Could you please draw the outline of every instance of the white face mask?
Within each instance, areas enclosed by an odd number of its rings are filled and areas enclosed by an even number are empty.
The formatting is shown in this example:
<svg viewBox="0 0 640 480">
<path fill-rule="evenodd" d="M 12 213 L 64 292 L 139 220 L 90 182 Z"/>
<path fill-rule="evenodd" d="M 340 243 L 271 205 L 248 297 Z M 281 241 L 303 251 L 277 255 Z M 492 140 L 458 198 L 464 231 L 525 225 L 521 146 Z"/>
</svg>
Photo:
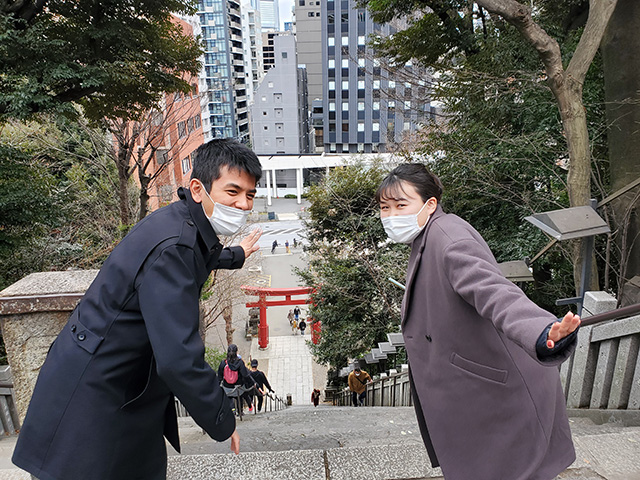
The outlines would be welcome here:
<svg viewBox="0 0 640 480">
<path fill-rule="evenodd" d="M 426 202 L 417 214 L 390 216 L 381 218 L 384 229 L 388 236 L 393 242 L 409 244 L 419 235 L 426 225 L 431 215 L 427 219 L 422 227 L 418 224 L 418 216 L 426 206 Z"/>
<path fill-rule="evenodd" d="M 247 218 L 250 212 L 249 210 L 243 210 L 218 203 L 213 201 L 203 185 L 203 190 L 214 206 L 214 208 L 211 216 L 207 216 L 204 206 L 203 204 L 202 207 L 216 234 L 226 236 L 232 235 L 238 232 L 246 223 Z"/>
</svg>

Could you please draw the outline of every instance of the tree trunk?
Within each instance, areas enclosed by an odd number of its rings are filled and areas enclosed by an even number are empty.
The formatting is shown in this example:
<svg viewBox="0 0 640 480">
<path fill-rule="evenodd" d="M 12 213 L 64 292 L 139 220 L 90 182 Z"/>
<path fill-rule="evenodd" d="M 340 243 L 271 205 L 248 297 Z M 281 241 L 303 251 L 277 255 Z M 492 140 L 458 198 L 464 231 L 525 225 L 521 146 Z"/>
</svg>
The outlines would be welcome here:
<svg viewBox="0 0 640 480">
<path fill-rule="evenodd" d="M 636 0 L 619 0 L 604 36 L 601 49 L 604 63 L 606 118 L 609 127 L 608 134 L 611 186 L 612 193 L 640 177 L 640 131 L 640 57 L 637 52 L 640 47 L 640 3 Z M 612 202 L 615 223 L 620 232 L 616 239 L 621 250 L 621 277 L 619 281 L 619 290 L 625 281 L 640 274 L 640 203 L 637 199 L 639 186 Z"/>
<path fill-rule="evenodd" d="M 224 308 L 223 312 L 223 316 L 225 323 L 226 335 L 227 343 L 228 345 L 233 343 L 233 334 L 235 330 L 233 327 L 232 322 L 233 318 L 232 313 L 232 306 L 229 302 Z"/>
<path fill-rule="evenodd" d="M 118 171 L 119 201 L 119 208 L 121 225 L 126 226 L 131 225 L 130 206 L 129 208 L 130 202 L 128 188 L 128 182 L 129 178 L 128 171 L 128 164 L 126 150 L 120 146 L 119 146 L 117 154 L 117 159 L 116 163 Z"/>
<path fill-rule="evenodd" d="M 139 175 L 140 187 L 140 194 L 139 196 L 140 206 L 138 218 L 138 221 L 142 220 L 147 214 L 148 212 L 149 192 L 148 192 L 150 181 L 151 180 L 149 176 L 144 174 Z"/>
</svg>

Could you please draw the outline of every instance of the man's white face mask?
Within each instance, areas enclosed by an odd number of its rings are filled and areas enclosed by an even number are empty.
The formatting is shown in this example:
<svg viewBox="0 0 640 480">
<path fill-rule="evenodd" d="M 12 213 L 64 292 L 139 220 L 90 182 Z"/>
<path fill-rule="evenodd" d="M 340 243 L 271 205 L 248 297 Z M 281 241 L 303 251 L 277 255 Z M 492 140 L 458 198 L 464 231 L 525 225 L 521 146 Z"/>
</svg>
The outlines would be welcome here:
<svg viewBox="0 0 640 480">
<path fill-rule="evenodd" d="M 423 226 L 419 226 L 418 217 L 427 204 L 426 201 L 420 210 L 420 211 L 414 214 L 391 216 L 381 218 L 382 223 L 386 233 L 393 242 L 409 244 L 419 235 L 426 225 L 431 215 L 428 217 Z"/>
<path fill-rule="evenodd" d="M 226 236 L 232 235 L 238 232 L 246 223 L 247 218 L 250 212 L 249 210 L 243 210 L 218 203 L 212 200 L 209 194 L 204 187 L 204 185 L 202 185 L 203 190 L 214 206 L 211 217 L 207 215 L 203 204 L 202 206 L 203 210 L 216 234 Z"/>
</svg>

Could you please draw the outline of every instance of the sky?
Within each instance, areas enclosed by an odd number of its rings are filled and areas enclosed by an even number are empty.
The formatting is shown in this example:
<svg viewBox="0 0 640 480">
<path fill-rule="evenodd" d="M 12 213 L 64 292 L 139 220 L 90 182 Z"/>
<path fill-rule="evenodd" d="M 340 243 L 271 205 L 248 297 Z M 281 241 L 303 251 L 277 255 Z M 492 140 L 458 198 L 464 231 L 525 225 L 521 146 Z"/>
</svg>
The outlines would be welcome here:
<svg viewBox="0 0 640 480">
<path fill-rule="evenodd" d="M 281 30 L 284 30 L 284 22 L 290 22 L 292 19 L 292 9 L 294 4 L 294 0 L 278 0 L 279 2 L 278 9 L 279 7 L 280 22 L 280 26 Z"/>
</svg>

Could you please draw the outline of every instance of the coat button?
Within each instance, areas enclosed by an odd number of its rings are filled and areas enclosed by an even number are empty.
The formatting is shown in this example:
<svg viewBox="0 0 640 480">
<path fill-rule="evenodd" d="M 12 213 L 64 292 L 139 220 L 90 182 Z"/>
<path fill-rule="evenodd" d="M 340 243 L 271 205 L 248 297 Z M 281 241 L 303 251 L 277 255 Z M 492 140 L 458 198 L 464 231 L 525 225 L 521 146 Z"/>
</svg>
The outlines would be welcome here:
<svg viewBox="0 0 640 480">
<path fill-rule="evenodd" d="M 75 324 L 74 323 L 71 327 L 71 332 L 75 332 L 77 328 Z"/>
<path fill-rule="evenodd" d="M 80 341 L 84 341 L 86 338 L 85 334 L 81 333 L 77 335 L 78 340 Z"/>
<path fill-rule="evenodd" d="M 430 335 L 426 335 L 425 337 L 427 341 L 432 342 L 432 339 Z"/>
</svg>

